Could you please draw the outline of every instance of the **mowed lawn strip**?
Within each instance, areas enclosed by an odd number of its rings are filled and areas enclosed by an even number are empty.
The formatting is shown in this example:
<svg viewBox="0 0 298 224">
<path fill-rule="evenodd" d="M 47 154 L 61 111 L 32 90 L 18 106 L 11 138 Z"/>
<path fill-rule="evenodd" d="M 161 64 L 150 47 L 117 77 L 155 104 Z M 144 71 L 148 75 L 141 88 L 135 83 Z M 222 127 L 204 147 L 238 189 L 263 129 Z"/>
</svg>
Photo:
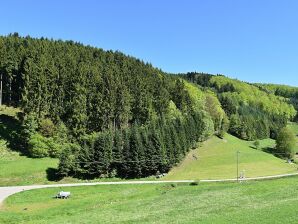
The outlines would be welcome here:
<svg viewBox="0 0 298 224">
<path fill-rule="evenodd" d="M 161 184 L 155 185 L 123 185 L 101 186 L 74 187 L 59 189 L 55 188 L 34 190 L 19 193 L 8 198 L 0 212 L 0 223 L 35 223 L 105 223 L 242 223 L 295 223 L 297 219 L 298 193 L 297 177 L 273 180 L 254 182 L 232 183 L 204 183 L 197 186 Z M 70 199 L 62 200 L 51 198 L 60 190 L 69 191 L 73 194 Z"/>
</svg>

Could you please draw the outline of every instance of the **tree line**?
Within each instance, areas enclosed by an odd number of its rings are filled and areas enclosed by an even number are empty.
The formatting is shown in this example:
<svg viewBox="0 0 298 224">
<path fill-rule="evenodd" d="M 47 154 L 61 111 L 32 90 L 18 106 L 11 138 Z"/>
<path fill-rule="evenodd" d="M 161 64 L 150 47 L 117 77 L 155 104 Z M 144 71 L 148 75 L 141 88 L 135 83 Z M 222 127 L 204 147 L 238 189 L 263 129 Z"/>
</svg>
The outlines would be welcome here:
<svg viewBox="0 0 298 224">
<path fill-rule="evenodd" d="M 181 161 L 191 148 L 196 148 L 199 141 L 206 140 L 213 132 L 213 126 L 207 124 L 205 115 L 194 113 L 175 120 L 168 120 L 161 118 L 147 125 L 142 125 L 134 124 L 130 129 L 108 130 L 106 131 L 84 136 L 79 140 L 79 145 L 70 144 L 62 153 L 59 168 L 60 175 L 69 175 L 82 178 L 99 177 L 105 177 L 138 178 L 167 172 L 175 165 Z"/>
<path fill-rule="evenodd" d="M 293 105 L 297 112 L 298 110 L 298 88 L 296 87 L 289 86 L 285 85 L 269 84 L 253 84 L 256 86 L 261 90 L 274 95 L 284 97 L 282 98 L 287 98 L 290 104 L 291 103 Z M 298 114 L 297 114 L 294 119 L 294 121 L 298 122 Z"/>
<path fill-rule="evenodd" d="M 230 122 L 228 131 L 232 134 L 244 140 L 251 140 L 269 138 L 276 138 L 278 130 L 286 126 L 289 120 L 293 120 L 297 113 L 290 100 L 281 96 L 277 96 L 271 92 L 265 91 L 252 84 L 251 84 L 228 78 L 222 75 L 213 75 L 202 73 L 188 73 L 186 74 L 180 74 L 180 77 L 184 78 L 216 93 L 222 107 L 229 118 Z"/>
<path fill-rule="evenodd" d="M 201 97 L 197 97 L 193 87 L 189 86 L 186 81 L 176 76 L 171 76 L 147 63 L 117 51 L 107 51 L 71 41 L 54 40 L 42 38 L 21 37 L 17 33 L 0 37 L 0 72 L 2 76 L 4 104 L 21 108 L 23 112 L 20 117 L 23 125 L 22 133 L 24 150 L 32 157 L 60 157 L 60 173 L 64 175 L 74 175 L 79 174 L 93 176 L 110 175 L 115 172 L 120 176 L 134 177 L 150 175 L 159 172 L 164 172 L 180 161 L 192 145 L 197 141 L 211 135 L 215 132 L 221 135 L 225 132 L 227 120 L 216 97 L 211 94 L 206 95 L 198 90 Z M 216 109 L 206 106 L 208 101 L 212 102 Z"/>
</svg>

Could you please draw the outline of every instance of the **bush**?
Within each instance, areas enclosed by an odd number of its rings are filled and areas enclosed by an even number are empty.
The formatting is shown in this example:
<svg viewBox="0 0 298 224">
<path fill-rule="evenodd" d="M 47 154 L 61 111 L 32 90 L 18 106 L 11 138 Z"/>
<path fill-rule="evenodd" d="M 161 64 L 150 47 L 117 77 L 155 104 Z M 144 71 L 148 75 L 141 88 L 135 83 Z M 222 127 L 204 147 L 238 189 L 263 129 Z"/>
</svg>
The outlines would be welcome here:
<svg viewBox="0 0 298 224">
<path fill-rule="evenodd" d="M 177 187 L 177 183 L 173 183 L 170 185 L 172 188 L 176 188 Z"/>
<path fill-rule="evenodd" d="M 6 140 L 0 138 L 0 157 L 4 157 L 3 158 L 8 155 L 10 151 L 8 150 L 7 145 L 8 144 Z"/>
<path fill-rule="evenodd" d="M 289 128 L 285 127 L 286 128 L 281 129 L 277 136 L 276 145 L 276 149 L 279 153 L 283 153 L 285 157 L 289 158 L 293 158 L 293 157 L 295 153 L 296 143 L 296 139 L 294 134 Z"/>
<path fill-rule="evenodd" d="M 28 149 L 31 156 L 35 158 L 40 158 L 49 156 L 49 147 L 45 138 L 41 135 L 37 133 L 30 137 L 30 139 L 28 143 Z"/>
<path fill-rule="evenodd" d="M 58 124 L 57 124 L 55 129 L 55 133 L 53 137 L 55 141 L 56 142 L 61 144 L 65 144 L 65 143 L 69 142 L 68 135 L 69 137 L 69 132 L 67 128 L 63 122 L 58 122 Z"/>
<path fill-rule="evenodd" d="M 193 181 L 195 182 L 191 182 L 190 185 L 191 186 L 198 186 L 199 185 L 199 181 Z"/>
<path fill-rule="evenodd" d="M 48 147 L 48 152 L 50 157 L 56 158 L 59 157 L 63 149 L 63 145 L 55 142 L 53 138 L 46 138 L 46 143 Z"/>
<path fill-rule="evenodd" d="M 49 156 L 52 157 L 59 157 L 63 149 L 63 145 L 61 144 L 56 143 L 53 138 L 47 138 L 43 136 L 38 133 L 36 133 L 30 137 L 30 139 L 28 143 L 28 149 L 30 156 L 34 157 L 35 158 L 41 158 Z"/>
<path fill-rule="evenodd" d="M 260 145 L 260 141 L 258 140 L 257 140 L 253 143 L 256 149 L 259 149 Z"/>
<path fill-rule="evenodd" d="M 46 118 L 47 119 L 42 119 L 39 123 L 39 132 L 45 137 L 52 137 L 54 135 L 55 131 L 55 126 L 54 124 L 50 119 Z"/>
</svg>

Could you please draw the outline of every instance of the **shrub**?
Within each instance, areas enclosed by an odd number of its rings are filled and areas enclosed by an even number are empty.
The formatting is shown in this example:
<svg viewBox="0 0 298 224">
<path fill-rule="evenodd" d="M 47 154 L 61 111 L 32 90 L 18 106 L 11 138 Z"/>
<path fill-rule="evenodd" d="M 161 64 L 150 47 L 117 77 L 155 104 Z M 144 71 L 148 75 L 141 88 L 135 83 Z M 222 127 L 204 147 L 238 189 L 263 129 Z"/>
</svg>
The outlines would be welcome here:
<svg viewBox="0 0 298 224">
<path fill-rule="evenodd" d="M 0 138 L 0 157 L 4 157 L 8 155 L 6 154 L 9 154 L 8 147 L 7 149 L 7 144 L 8 144 L 6 140 Z"/>
<path fill-rule="evenodd" d="M 276 150 L 279 152 L 284 154 L 286 158 L 291 158 L 294 156 L 295 152 L 296 143 L 296 139 L 294 134 L 289 128 L 285 127 L 286 128 L 281 129 L 277 136 L 276 143 Z"/>
<path fill-rule="evenodd" d="M 49 156 L 52 157 L 59 157 L 63 149 L 63 145 L 55 142 L 53 138 L 47 138 L 43 136 L 38 133 L 36 133 L 30 137 L 30 139 L 28 143 L 28 149 L 30 156 L 34 157 L 35 158 L 41 158 Z"/>
<path fill-rule="evenodd" d="M 32 135 L 28 143 L 28 149 L 31 156 L 37 158 L 47 157 L 49 154 L 49 147 L 45 138 L 41 135 L 37 133 L 33 135 Z"/>
<path fill-rule="evenodd" d="M 177 187 L 177 183 L 173 183 L 170 185 L 172 188 L 176 188 Z"/>
<path fill-rule="evenodd" d="M 253 143 L 256 149 L 259 149 L 260 145 L 260 141 L 258 140 L 257 140 Z"/>
<path fill-rule="evenodd" d="M 193 181 L 195 182 L 191 182 L 190 185 L 191 186 L 198 186 L 199 185 L 199 181 Z"/>
<path fill-rule="evenodd" d="M 5 149 L 6 151 L 8 143 L 6 140 L 5 140 L 0 138 L 0 149 Z"/>
<path fill-rule="evenodd" d="M 39 123 L 39 132 L 45 137 L 52 137 L 54 135 L 55 131 L 55 126 L 54 124 L 50 119 L 46 118 L 47 119 L 42 119 Z"/>
<path fill-rule="evenodd" d="M 55 142 L 53 138 L 46 138 L 45 140 L 48 147 L 48 153 L 50 157 L 54 157 L 55 158 L 59 157 L 59 154 L 60 156 L 62 149 L 63 151 L 63 145 Z"/>
<path fill-rule="evenodd" d="M 69 140 L 68 138 L 69 132 L 67 128 L 63 122 L 58 122 L 58 124 L 56 125 L 54 137 L 52 138 L 54 138 L 55 142 L 64 144 L 68 142 Z"/>
</svg>

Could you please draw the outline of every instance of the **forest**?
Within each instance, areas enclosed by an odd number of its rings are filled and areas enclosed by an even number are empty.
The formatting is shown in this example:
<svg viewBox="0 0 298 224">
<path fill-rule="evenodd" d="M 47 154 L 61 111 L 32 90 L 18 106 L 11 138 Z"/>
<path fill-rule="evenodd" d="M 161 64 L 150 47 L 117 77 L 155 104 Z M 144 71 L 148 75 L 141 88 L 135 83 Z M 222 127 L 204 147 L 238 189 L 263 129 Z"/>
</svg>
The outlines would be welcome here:
<svg viewBox="0 0 298 224">
<path fill-rule="evenodd" d="M 273 91 L 265 91 L 265 88 L 261 88 L 256 85 L 243 82 L 220 75 L 213 75 L 201 73 L 188 73 L 179 75 L 187 80 L 205 88 L 206 89 L 210 89 L 217 94 L 219 100 L 230 121 L 228 132 L 244 140 L 251 140 L 269 138 L 276 138 L 278 130 L 285 126 L 289 120 L 294 120 L 297 113 L 293 105 L 293 100 L 286 97 L 286 94 L 278 94 Z"/>
<path fill-rule="evenodd" d="M 283 97 L 288 99 L 291 104 L 293 105 L 297 112 L 298 108 L 298 88 L 296 87 L 289 86 L 285 85 L 269 84 L 256 84 L 254 85 L 261 89 L 260 90 L 264 91 L 268 93 L 274 94 L 274 95 Z M 297 114 L 294 119 L 296 121 L 298 121 L 298 119 Z"/>
<path fill-rule="evenodd" d="M 16 33 L 0 37 L 0 71 L 2 87 L 1 104 L 20 108 L 19 119 L 22 124 L 22 138 L 19 145 L 23 153 L 33 157 L 56 157 L 60 159 L 59 174 L 63 176 L 90 177 L 117 177 L 129 178 L 144 177 L 166 172 L 181 161 L 187 152 L 214 134 L 222 138 L 226 131 L 245 140 L 276 138 L 276 132 L 296 117 L 294 99 L 297 95 L 288 95 L 259 85 L 246 83 L 219 75 L 212 75 L 200 73 L 176 74 L 168 74 L 140 60 L 117 51 L 108 51 L 71 41 L 55 40 L 44 38 L 21 37 Z"/>
</svg>

